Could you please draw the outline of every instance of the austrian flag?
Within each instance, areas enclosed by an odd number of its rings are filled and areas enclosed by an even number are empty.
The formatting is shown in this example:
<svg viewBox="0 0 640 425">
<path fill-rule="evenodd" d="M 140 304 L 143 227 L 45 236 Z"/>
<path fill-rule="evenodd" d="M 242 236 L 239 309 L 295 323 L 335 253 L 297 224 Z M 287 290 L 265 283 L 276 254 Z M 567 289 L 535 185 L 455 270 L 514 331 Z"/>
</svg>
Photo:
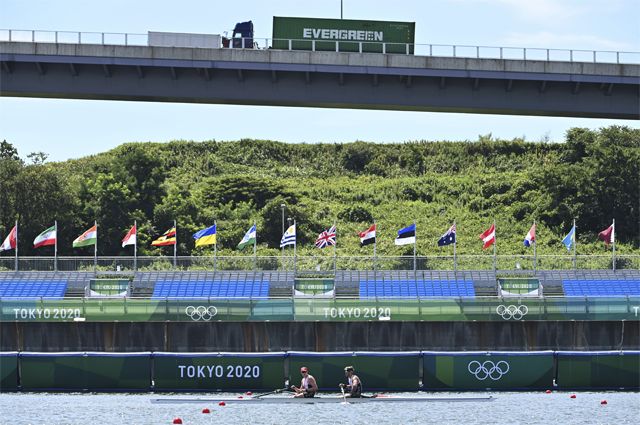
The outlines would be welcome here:
<svg viewBox="0 0 640 425">
<path fill-rule="evenodd" d="M 482 238 L 483 244 L 483 249 L 485 249 L 489 247 L 494 244 L 496 240 L 495 231 L 495 224 L 492 224 L 491 227 L 479 236 L 481 240 Z"/>
</svg>

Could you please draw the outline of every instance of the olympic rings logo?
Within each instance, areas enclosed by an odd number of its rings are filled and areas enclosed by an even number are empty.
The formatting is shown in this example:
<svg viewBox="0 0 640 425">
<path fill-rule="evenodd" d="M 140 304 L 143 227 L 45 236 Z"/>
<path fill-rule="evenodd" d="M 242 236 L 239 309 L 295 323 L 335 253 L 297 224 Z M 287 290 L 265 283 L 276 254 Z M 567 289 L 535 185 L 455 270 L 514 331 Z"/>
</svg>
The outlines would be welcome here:
<svg viewBox="0 0 640 425">
<path fill-rule="evenodd" d="M 496 363 L 490 360 L 481 362 L 475 360 L 468 363 L 468 371 L 478 379 L 478 380 L 483 381 L 489 378 L 494 381 L 496 381 L 509 372 L 510 367 L 507 361 L 499 361 Z"/>
<path fill-rule="evenodd" d="M 511 305 L 507 306 L 503 305 L 499 305 L 496 309 L 496 313 L 501 316 L 505 320 L 521 320 L 528 312 L 528 307 L 525 305 Z"/>
<path fill-rule="evenodd" d="M 217 313 L 217 308 L 214 306 L 196 306 L 198 307 L 192 306 L 187 306 L 185 310 L 186 315 L 190 317 L 194 321 L 210 321 Z"/>
</svg>

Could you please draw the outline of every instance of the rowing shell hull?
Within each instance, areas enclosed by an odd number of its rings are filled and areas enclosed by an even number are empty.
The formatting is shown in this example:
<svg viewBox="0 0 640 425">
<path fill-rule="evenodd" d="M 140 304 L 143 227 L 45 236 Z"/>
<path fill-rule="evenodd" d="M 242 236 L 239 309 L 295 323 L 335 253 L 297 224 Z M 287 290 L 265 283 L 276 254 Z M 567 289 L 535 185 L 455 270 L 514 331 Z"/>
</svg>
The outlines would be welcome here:
<svg viewBox="0 0 640 425">
<path fill-rule="evenodd" d="M 155 404 L 216 404 L 220 402 L 227 404 L 306 404 L 329 403 L 340 403 L 345 401 L 342 397 L 316 397 L 310 398 L 272 397 L 257 398 L 253 397 L 245 398 L 168 398 L 152 399 L 151 402 Z M 357 398 L 346 398 L 347 403 L 397 403 L 442 402 L 486 402 L 495 400 L 494 396 L 476 397 L 399 397 L 387 396 L 385 397 Z"/>
</svg>

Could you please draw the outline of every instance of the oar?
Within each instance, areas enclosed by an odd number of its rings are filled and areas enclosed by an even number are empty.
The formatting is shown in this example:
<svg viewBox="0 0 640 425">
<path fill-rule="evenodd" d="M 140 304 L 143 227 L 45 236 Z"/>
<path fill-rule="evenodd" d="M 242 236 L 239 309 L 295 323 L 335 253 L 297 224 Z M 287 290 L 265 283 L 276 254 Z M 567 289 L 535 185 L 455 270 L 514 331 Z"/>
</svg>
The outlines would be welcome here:
<svg viewBox="0 0 640 425">
<path fill-rule="evenodd" d="M 273 391 L 257 395 L 252 398 L 256 399 L 254 398 L 260 398 L 269 395 L 280 393 L 286 389 L 277 389 Z"/>
<path fill-rule="evenodd" d="M 343 402 L 344 404 L 348 404 L 347 400 L 346 402 L 346 397 L 345 393 L 344 388 L 343 386 L 340 386 L 341 391 L 343 399 Z"/>
</svg>

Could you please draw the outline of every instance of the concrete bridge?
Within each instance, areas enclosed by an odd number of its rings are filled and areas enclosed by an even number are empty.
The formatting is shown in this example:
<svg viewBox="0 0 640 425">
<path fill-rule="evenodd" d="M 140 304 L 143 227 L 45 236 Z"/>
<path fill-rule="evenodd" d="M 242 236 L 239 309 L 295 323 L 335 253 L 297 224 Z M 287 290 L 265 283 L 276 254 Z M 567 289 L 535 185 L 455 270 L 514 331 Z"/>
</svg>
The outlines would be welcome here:
<svg viewBox="0 0 640 425">
<path fill-rule="evenodd" d="M 629 119 L 640 119 L 640 65 L 634 64 L 442 57 L 387 54 L 244 49 L 210 49 L 25 42 L 0 42 L 0 96 L 27 97 L 255 105 L 401 110 Z"/>
</svg>

